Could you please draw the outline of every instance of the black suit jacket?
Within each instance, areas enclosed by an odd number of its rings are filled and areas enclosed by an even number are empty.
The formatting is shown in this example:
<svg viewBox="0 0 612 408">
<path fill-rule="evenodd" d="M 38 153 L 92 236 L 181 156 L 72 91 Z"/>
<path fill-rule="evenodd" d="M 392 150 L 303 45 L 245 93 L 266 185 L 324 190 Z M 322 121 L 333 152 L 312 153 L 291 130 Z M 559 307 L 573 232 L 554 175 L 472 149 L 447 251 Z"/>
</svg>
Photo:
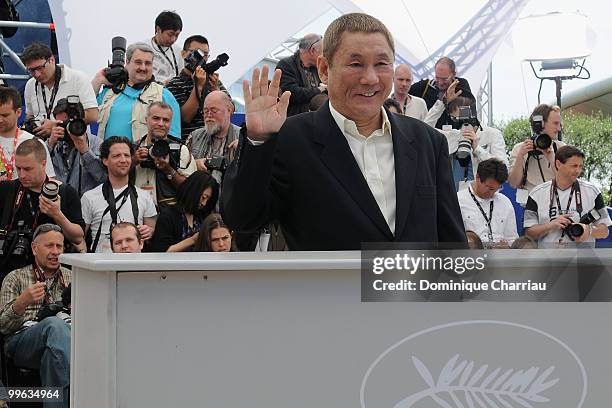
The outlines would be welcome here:
<svg viewBox="0 0 612 408">
<path fill-rule="evenodd" d="M 293 55 L 280 60 L 275 68 L 282 70 L 280 86 L 281 91 L 291 91 L 291 96 L 288 111 L 288 116 L 290 116 L 309 111 L 309 105 L 312 98 L 322 92 L 316 87 L 311 87 L 308 83 L 305 70 L 300 63 L 299 50 Z M 317 69 L 314 67 L 310 69 L 315 77 L 319 80 Z"/>
<path fill-rule="evenodd" d="M 279 133 L 262 145 L 256 147 L 242 138 L 237 157 L 226 171 L 221 198 L 223 218 L 233 228 L 239 230 L 255 230 L 275 219 L 279 220 L 290 250 L 360 250 L 362 242 L 465 242 L 463 223 L 452 179 L 446 139 L 442 134 L 420 121 L 401 115 L 389 114 L 394 152 L 396 187 L 396 215 L 395 236 L 390 230 L 356 162 L 346 139 L 335 122 L 327 104 L 317 111 L 288 118 Z"/>
</svg>

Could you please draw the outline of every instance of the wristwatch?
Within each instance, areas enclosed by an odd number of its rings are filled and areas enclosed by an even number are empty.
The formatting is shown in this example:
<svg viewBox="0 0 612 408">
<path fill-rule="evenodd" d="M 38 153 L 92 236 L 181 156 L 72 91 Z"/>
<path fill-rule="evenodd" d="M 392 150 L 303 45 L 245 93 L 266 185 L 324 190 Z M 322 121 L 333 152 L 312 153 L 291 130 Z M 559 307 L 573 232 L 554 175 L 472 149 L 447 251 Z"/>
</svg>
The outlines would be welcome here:
<svg viewBox="0 0 612 408">
<path fill-rule="evenodd" d="M 172 169 L 170 173 L 167 176 L 168 180 L 172 180 L 175 176 L 177 172 L 176 170 Z"/>
</svg>

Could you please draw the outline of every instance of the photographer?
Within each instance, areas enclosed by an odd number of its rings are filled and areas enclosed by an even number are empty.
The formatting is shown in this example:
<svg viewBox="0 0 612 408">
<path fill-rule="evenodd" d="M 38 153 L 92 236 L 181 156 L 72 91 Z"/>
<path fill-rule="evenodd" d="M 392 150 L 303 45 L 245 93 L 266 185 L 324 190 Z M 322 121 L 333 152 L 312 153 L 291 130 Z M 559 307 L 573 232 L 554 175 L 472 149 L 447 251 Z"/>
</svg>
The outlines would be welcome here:
<svg viewBox="0 0 612 408">
<path fill-rule="evenodd" d="M 153 72 L 157 81 L 164 84 L 170 79 L 178 75 L 181 71 L 183 67 L 183 61 L 180 55 L 180 48 L 175 44 L 182 30 L 183 26 L 182 19 L 176 12 L 170 11 L 163 11 L 155 18 L 155 35 L 150 40 L 142 41 L 149 44 L 154 51 L 155 55 L 153 67 Z"/>
<path fill-rule="evenodd" d="M 584 242 L 593 247 L 596 239 L 605 238 L 609 235 L 608 227 L 612 224 L 599 189 L 590 183 L 577 178 L 582 172 L 583 161 L 585 157 L 583 152 L 572 146 L 563 146 L 556 151 L 554 164 L 556 171 L 554 178 L 534 188 L 531 192 L 525 207 L 524 219 L 525 235 L 539 241 L 539 247 L 547 246 L 560 247 L 574 247 Z"/>
<path fill-rule="evenodd" d="M 21 114 L 21 96 L 16 88 L 10 87 L 0 86 L 0 181 L 12 180 L 16 180 L 18 176 L 15 166 L 15 150 L 23 141 L 35 138 L 35 136 L 24 130 L 18 129 L 17 125 L 17 121 Z M 46 172 L 49 177 L 54 177 L 55 173 L 47 147 L 40 139 L 36 138 L 44 146 L 46 158 Z"/>
<path fill-rule="evenodd" d="M 187 142 L 196 161 L 197 169 L 210 172 L 220 185 L 223 173 L 228 164 L 233 160 L 239 138 L 240 128 L 230 122 L 233 111 L 233 105 L 228 95 L 220 91 L 213 91 L 205 98 L 203 118 L 205 122 L 205 126 L 192 132 Z M 209 166 L 205 165 L 208 161 Z"/>
<path fill-rule="evenodd" d="M 474 180 L 473 171 L 478 168 L 479 163 L 490 158 L 495 158 L 499 160 L 507 167 L 508 161 L 505 142 L 502 133 L 497 129 L 489 127 L 482 127 L 471 107 L 475 101 L 465 97 L 457 96 L 448 106 L 453 129 L 440 131 L 447 137 L 455 186 L 457 191 L 464 189 L 469 181 Z"/>
<path fill-rule="evenodd" d="M 180 108 L 173 95 L 161 85 L 156 82 L 153 76 L 153 68 L 154 52 L 147 43 L 137 43 L 129 46 L 125 54 L 127 63 L 124 65 L 128 75 L 127 83 L 113 84 L 105 76 L 106 69 L 100 70 L 92 81 L 92 85 L 97 95 L 101 86 L 106 86 L 98 96 L 100 107 L 99 127 L 97 136 L 103 139 L 115 135 L 122 135 L 134 142 L 138 142 L 148 131 L 146 119 L 147 107 L 153 102 L 162 101 L 170 106 L 173 112 L 173 117 L 170 132 L 174 137 L 180 137 L 181 133 L 180 122 Z"/>
<path fill-rule="evenodd" d="M 28 264 L 30 260 L 29 243 L 32 236 L 32 231 L 39 225 L 46 223 L 58 224 L 63 230 L 66 239 L 73 244 L 80 250 L 84 250 L 84 224 L 81 214 L 81 208 L 79 198 L 76 191 L 72 187 L 49 180 L 45 173 L 46 151 L 43 144 L 38 139 L 31 139 L 24 142 L 17 147 L 15 158 L 15 165 L 19 174 L 19 180 L 0 182 L 1 211 L 0 238 L 2 245 L 3 256 L 0 256 L 0 270 L 9 271 Z"/>
<path fill-rule="evenodd" d="M 129 177 L 133 152 L 133 147 L 127 138 L 115 136 L 105 140 L 100 149 L 102 162 L 108 171 L 108 180 L 102 184 L 84 194 L 81 200 L 82 213 L 87 229 L 91 230 L 92 243 L 90 247 L 90 252 L 111 252 L 110 232 L 114 225 L 123 221 L 128 221 L 136 224 L 144 240 L 148 240 L 152 235 L 155 225 L 155 219 L 157 212 L 152 198 L 148 193 L 129 182 Z"/>
<path fill-rule="evenodd" d="M 136 145 L 136 152 L 132 158 L 135 174 L 135 185 L 150 193 L 159 209 L 176 204 L 176 192 L 178 187 L 185 182 L 186 178 L 197 170 L 195 160 L 187 147 L 179 139 L 169 136 L 168 133 L 173 116 L 173 112 L 170 106 L 162 102 L 153 102 L 148 106 L 146 119 L 149 132 Z"/>
<path fill-rule="evenodd" d="M 12 359 L 17 366 L 39 369 L 42 387 L 58 387 L 63 389 L 63 403 L 44 406 L 54 406 L 69 407 L 70 359 L 70 350 L 71 328 L 69 322 L 69 308 L 63 301 L 71 281 L 71 271 L 60 266 L 59 257 L 64 251 L 64 236 L 60 227 L 53 224 L 41 224 L 34 232 L 31 247 L 34 258 L 31 264 L 8 274 L 3 280 L 0 292 L 0 330 L 5 336 L 5 350 L 8 357 Z"/>
<path fill-rule="evenodd" d="M 566 144 L 558 140 L 558 135 L 561 130 L 561 123 L 560 108 L 555 105 L 540 104 L 535 108 L 530 116 L 529 121 L 533 131 L 533 136 L 527 138 L 522 142 L 515 145 L 511 152 L 508 183 L 514 188 L 520 189 L 517 193 L 517 202 L 524 205 L 527 199 L 528 192 L 532 191 L 534 187 L 555 177 L 555 151 Z M 535 138 L 541 135 L 545 135 L 553 141 L 548 148 L 538 148 L 534 143 Z"/>
<path fill-rule="evenodd" d="M 33 43 L 24 49 L 21 59 L 32 77 L 26 84 L 24 94 L 26 109 L 26 120 L 31 118 L 35 121 L 26 122 L 28 131 L 44 138 L 50 136 L 52 129 L 55 125 L 53 111 L 59 100 L 65 98 L 69 95 L 78 95 L 85 110 L 84 119 L 86 124 L 93 123 L 98 120 L 98 104 L 91 86 L 84 73 L 70 68 L 65 65 L 58 65 L 50 48 L 42 43 Z"/>
<path fill-rule="evenodd" d="M 198 35 L 193 35 L 185 40 L 181 56 L 185 61 L 185 66 L 178 76 L 174 77 L 166 84 L 166 88 L 173 94 L 181 108 L 182 139 L 185 141 L 190 133 L 204 125 L 202 107 L 205 99 L 208 94 L 215 90 L 220 90 L 229 94 L 219 79 L 218 74 L 214 73 L 207 74 L 202 65 L 208 62 L 209 54 L 209 45 L 208 41 L 204 36 Z"/>
<path fill-rule="evenodd" d="M 61 98 L 52 112 L 58 122 L 47 141 L 57 179 L 69 185 L 75 189 L 80 197 L 86 192 L 104 182 L 106 178 L 106 173 L 99 158 L 101 139 L 89 133 L 83 121 L 83 107 L 76 96 L 70 96 L 76 100 L 69 102 L 68 98 Z"/>
</svg>

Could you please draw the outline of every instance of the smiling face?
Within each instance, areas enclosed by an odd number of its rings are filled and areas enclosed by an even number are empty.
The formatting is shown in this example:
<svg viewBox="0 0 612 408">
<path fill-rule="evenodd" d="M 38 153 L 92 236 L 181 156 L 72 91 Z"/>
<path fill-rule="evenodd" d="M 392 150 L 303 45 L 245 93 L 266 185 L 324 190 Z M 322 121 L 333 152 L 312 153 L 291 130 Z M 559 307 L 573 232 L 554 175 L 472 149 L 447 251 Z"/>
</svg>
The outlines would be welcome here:
<svg viewBox="0 0 612 408">
<path fill-rule="evenodd" d="M 137 84 L 151 80 L 153 73 L 153 53 L 143 51 L 138 49 L 134 51 L 131 59 L 126 64 L 126 69 L 129 75 L 129 79 L 133 84 Z"/>
<path fill-rule="evenodd" d="M 330 62 L 322 55 L 318 61 L 318 69 L 323 83 L 327 83 L 330 102 L 337 111 L 349 119 L 355 121 L 359 127 L 360 123 L 367 123 L 373 121 L 380 121 L 381 115 L 381 108 L 385 100 L 390 93 L 393 82 L 393 68 L 394 54 L 385 36 L 380 33 L 351 32 L 347 31 L 342 34 L 340 43 Z"/>
</svg>

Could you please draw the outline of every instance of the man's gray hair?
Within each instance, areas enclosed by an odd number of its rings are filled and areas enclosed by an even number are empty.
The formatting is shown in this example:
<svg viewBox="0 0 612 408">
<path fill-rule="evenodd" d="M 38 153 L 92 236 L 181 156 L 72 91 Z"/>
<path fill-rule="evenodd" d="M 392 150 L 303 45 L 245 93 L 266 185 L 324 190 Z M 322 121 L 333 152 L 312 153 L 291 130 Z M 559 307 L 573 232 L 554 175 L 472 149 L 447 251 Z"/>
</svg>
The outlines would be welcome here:
<svg viewBox="0 0 612 408">
<path fill-rule="evenodd" d="M 142 42 L 138 42 L 130 45 L 129 46 L 126 51 L 126 61 L 130 61 L 133 55 L 136 50 L 139 50 L 143 52 L 150 53 L 154 56 L 154 52 L 152 48 L 149 44 Z"/>
<path fill-rule="evenodd" d="M 146 116 L 149 117 L 151 109 L 154 107 L 158 107 L 162 109 L 170 110 L 172 113 L 172 108 L 168 103 L 161 101 L 154 101 L 147 106 Z"/>
<path fill-rule="evenodd" d="M 314 44 L 322 40 L 322 36 L 317 34 L 306 34 L 299 42 L 299 49 L 302 50 L 306 51 L 310 49 Z"/>
</svg>

